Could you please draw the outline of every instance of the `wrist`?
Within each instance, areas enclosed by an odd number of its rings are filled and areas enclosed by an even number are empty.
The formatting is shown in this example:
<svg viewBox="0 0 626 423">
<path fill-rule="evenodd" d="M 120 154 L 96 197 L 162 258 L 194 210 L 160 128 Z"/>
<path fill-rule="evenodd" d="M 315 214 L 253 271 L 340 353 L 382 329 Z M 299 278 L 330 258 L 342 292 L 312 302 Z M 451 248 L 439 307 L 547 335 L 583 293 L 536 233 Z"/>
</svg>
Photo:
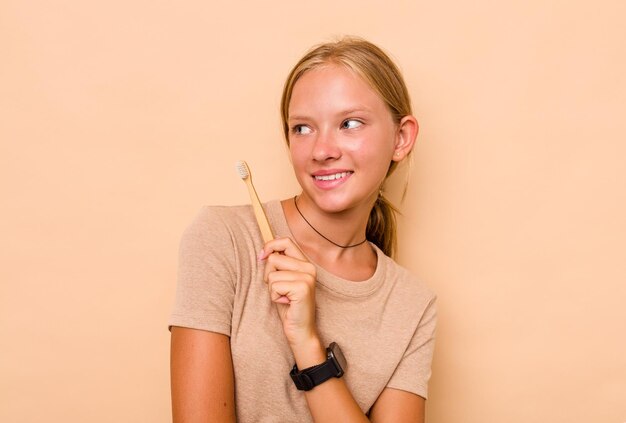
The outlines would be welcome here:
<svg viewBox="0 0 626 423">
<path fill-rule="evenodd" d="M 326 350 L 326 359 L 323 363 L 313 365 L 303 369 L 298 368 L 297 364 L 293 366 L 290 376 L 298 390 L 309 391 L 321 384 L 332 378 L 339 378 L 343 376 L 345 372 L 347 364 L 342 352 L 337 343 L 333 342 Z"/>
<path fill-rule="evenodd" d="M 305 341 L 295 344 L 291 344 L 290 346 L 292 350 L 297 367 L 301 370 L 324 363 L 326 361 L 327 357 L 326 347 L 322 343 L 319 337 L 315 336 Z"/>
</svg>

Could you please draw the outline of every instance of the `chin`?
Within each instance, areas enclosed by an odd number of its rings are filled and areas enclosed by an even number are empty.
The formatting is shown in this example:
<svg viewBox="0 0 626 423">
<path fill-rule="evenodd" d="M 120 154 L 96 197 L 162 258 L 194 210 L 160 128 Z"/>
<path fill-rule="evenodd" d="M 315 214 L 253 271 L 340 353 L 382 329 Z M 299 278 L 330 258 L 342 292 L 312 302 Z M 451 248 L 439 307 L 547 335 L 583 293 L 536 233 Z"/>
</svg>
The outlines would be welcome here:
<svg viewBox="0 0 626 423">
<path fill-rule="evenodd" d="M 342 212 L 346 210 L 345 206 L 341 204 L 331 203 L 318 203 L 317 205 L 323 212 L 328 213 L 338 213 Z"/>
<path fill-rule="evenodd" d="M 321 192 L 323 193 L 303 189 L 301 196 L 298 199 L 298 204 L 305 202 L 311 207 L 314 207 L 325 213 L 336 213 L 345 210 L 347 204 L 345 200 L 336 195 L 334 195 L 328 192 Z"/>
<path fill-rule="evenodd" d="M 328 193 L 323 194 L 310 197 L 315 203 L 320 210 L 326 213 L 340 213 L 360 206 L 368 203 L 367 199 L 360 199 L 350 198 L 345 195 L 335 195 Z"/>
</svg>

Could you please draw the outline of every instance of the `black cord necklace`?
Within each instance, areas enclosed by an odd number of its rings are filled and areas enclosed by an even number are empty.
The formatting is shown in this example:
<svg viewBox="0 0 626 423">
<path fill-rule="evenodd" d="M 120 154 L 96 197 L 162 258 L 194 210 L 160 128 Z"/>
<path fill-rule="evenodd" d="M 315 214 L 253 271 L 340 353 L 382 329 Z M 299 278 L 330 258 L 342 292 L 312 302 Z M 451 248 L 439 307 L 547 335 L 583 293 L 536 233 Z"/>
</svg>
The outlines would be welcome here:
<svg viewBox="0 0 626 423">
<path fill-rule="evenodd" d="M 304 220 L 316 233 L 329 242 L 338 247 L 343 248 L 350 248 L 358 246 L 366 242 L 368 238 L 366 238 L 362 241 L 354 244 L 348 245 L 341 245 L 336 243 L 325 236 L 316 229 L 304 216 L 300 210 L 297 204 L 296 200 L 297 196 L 293 196 L 295 197 L 293 198 L 296 209 L 300 215 Z"/>
</svg>

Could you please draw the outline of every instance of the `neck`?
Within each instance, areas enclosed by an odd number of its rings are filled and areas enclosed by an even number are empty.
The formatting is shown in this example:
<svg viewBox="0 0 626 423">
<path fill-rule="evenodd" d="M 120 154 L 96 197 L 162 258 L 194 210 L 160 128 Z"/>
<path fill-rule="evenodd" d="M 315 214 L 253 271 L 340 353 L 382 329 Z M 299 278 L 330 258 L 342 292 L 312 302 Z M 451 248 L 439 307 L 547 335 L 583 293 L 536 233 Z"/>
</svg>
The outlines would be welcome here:
<svg viewBox="0 0 626 423">
<path fill-rule="evenodd" d="M 320 266 L 332 274 L 347 280 L 356 281 L 363 281 L 368 279 L 375 273 L 377 262 L 377 255 L 374 249 L 368 242 L 349 248 L 341 248 L 334 245 L 319 235 L 307 224 L 296 210 L 293 199 L 290 198 L 281 202 L 286 220 L 294 240 L 306 256 L 314 263 Z M 324 234 L 329 234 L 333 240 L 346 244 L 356 243 L 364 238 L 370 209 L 365 207 L 361 210 L 348 210 L 337 213 L 326 213 L 306 202 L 299 199 L 298 204 L 302 212 L 312 224 L 322 229 Z"/>
<path fill-rule="evenodd" d="M 337 212 L 326 212 L 322 210 L 304 196 L 299 196 L 296 203 L 295 199 L 284 200 L 282 204 L 293 235 L 296 241 L 305 252 L 313 258 L 314 256 L 318 259 L 322 256 L 327 259 L 338 259 L 361 254 L 365 251 L 372 251 L 366 240 L 366 231 L 370 208 L 363 206 Z"/>
<path fill-rule="evenodd" d="M 345 244 L 341 244 L 334 241 L 322 233 L 314 226 L 311 223 L 304 215 L 298 206 L 297 202 L 297 198 L 295 195 L 293 199 L 296 210 L 301 217 L 307 224 L 311 229 L 321 237 L 336 247 L 344 249 L 357 247 L 365 243 L 367 239 L 365 235 L 362 240 L 357 242 Z"/>
</svg>

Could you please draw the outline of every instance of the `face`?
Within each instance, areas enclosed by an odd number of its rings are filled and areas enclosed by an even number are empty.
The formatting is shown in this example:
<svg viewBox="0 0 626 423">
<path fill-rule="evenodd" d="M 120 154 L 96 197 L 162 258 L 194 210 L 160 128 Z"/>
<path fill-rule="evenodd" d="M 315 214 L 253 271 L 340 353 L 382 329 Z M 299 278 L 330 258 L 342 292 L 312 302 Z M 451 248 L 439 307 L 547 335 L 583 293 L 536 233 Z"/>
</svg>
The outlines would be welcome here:
<svg viewBox="0 0 626 423">
<path fill-rule="evenodd" d="M 337 212 L 358 207 L 369 212 L 378 194 L 379 189 L 385 178 L 400 138 L 398 129 L 387 106 L 376 92 L 359 76 L 347 68 L 337 65 L 327 65 L 307 72 L 295 83 L 289 105 L 289 146 L 295 174 L 303 190 L 301 200 L 326 212 Z"/>
</svg>

